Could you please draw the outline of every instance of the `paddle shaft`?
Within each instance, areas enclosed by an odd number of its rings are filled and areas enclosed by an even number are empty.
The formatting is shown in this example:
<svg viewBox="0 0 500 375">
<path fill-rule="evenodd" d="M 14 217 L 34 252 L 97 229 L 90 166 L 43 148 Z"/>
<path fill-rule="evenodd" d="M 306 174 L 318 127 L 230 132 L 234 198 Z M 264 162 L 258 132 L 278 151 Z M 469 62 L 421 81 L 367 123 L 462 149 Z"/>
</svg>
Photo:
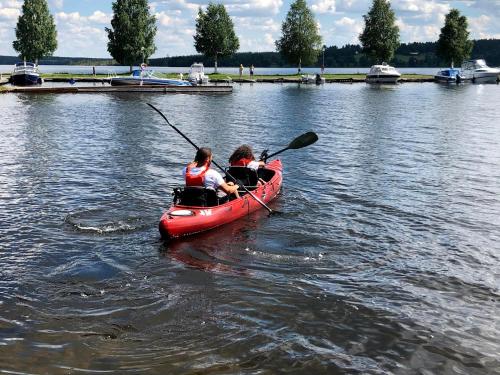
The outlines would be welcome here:
<svg viewBox="0 0 500 375">
<path fill-rule="evenodd" d="M 170 123 L 166 117 L 161 111 L 151 104 L 147 102 L 147 104 L 162 116 L 169 126 L 170 126 L 186 140 L 193 146 L 194 146 L 197 151 L 200 148 L 194 143 L 176 127 Z M 241 185 L 244 191 L 254 198 L 260 205 L 267 209 L 270 215 L 278 212 L 273 210 L 269 207 L 261 200 L 250 191 L 243 185 Z M 216 162 L 212 160 L 212 163 L 222 171 L 226 173 L 230 178 L 236 181 L 236 179 L 232 176 L 219 165 Z"/>
<path fill-rule="evenodd" d="M 268 159 L 277 155 L 289 149 L 289 147 L 287 147 L 270 155 L 265 158 Z"/>
</svg>

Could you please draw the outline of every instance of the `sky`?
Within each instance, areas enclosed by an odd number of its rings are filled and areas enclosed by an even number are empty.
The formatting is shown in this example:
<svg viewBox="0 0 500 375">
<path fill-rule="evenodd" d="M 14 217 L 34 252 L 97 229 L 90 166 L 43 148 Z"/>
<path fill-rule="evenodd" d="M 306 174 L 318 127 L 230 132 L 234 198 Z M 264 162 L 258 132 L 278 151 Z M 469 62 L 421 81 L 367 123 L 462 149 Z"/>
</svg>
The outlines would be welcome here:
<svg viewBox="0 0 500 375">
<path fill-rule="evenodd" d="M 472 39 L 489 38 L 500 38 L 500 0 L 392 0 L 391 5 L 396 14 L 402 42 L 420 42 L 437 40 L 446 14 L 455 7 L 468 17 L 470 31 Z M 105 27 L 109 27 L 112 14 L 111 8 L 112 0 L 48 0 L 50 10 L 54 16 L 58 34 L 58 48 L 53 55 L 69 57 L 109 57 Z M 275 51 L 274 41 L 280 37 L 282 23 L 290 7 L 291 0 L 219 0 L 226 8 L 233 21 L 240 43 L 240 52 Z M 195 32 L 195 21 L 199 6 L 206 7 L 208 0 L 163 0 L 161 1 L 149 1 L 151 12 L 156 15 L 158 28 L 156 39 L 157 52 L 151 57 L 186 55 L 196 53 L 193 43 L 193 36 Z M 359 43 L 358 36 L 363 27 L 363 15 L 367 13 L 373 0 L 306 0 L 315 15 L 324 42 L 327 46 Z M 0 55 L 16 55 L 11 43 L 15 38 L 15 28 L 21 9 L 23 0 L 0 0 Z"/>
</svg>

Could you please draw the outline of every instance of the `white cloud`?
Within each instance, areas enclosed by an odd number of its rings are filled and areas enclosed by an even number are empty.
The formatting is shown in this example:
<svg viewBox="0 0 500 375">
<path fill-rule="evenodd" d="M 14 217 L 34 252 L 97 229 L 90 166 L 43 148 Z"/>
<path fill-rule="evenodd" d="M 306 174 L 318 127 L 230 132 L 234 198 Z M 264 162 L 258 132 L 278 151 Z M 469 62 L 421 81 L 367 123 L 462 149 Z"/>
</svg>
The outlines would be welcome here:
<svg viewBox="0 0 500 375">
<path fill-rule="evenodd" d="M 186 19 L 177 17 L 172 17 L 162 11 L 162 12 L 155 14 L 158 24 L 162 26 L 174 26 L 185 25 L 186 23 Z"/>
<path fill-rule="evenodd" d="M 52 0 L 52 3 L 56 9 L 62 9 L 64 6 L 64 0 Z"/>
<path fill-rule="evenodd" d="M 90 16 L 88 18 L 89 21 L 101 24 L 104 24 L 109 25 L 111 21 L 112 16 L 104 13 L 104 12 L 97 10 Z"/>
<path fill-rule="evenodd" d="M 17 20 L 20 14 L 20 10 L 19 9 L 11 8 L 0 8 L 0 20 L 6 20 L 8 21 Z"/>
<path fill-rule="evenodd" d="M 500 32 L 497 30 L 495 30 L 495 26 L 496 18 L 486 15 L 482 15 L 478 17 L 472 17 L 468 18 L 469 28 L 470 33 L 471 31 L 471 38 L 475 39 L 500 38 Z"/>
<path fill-rule="evenodd" d="M 270 15 L 276 15 L 280 10 L 283 4 L 283 0 L 247 0 L 244 1 L 227 4 L 226 7 L 228 11 L 231 15 L 239 16 L 254 17 L 267 17 Z"/>
<path fill-rule="evenodd" d="M 412 25 L 405 23 L 403 19 L 399 18 L 396 23 L 400 30 L 400 36 L 401 42 L 405 43 L 412 42 L 417 42 L 436 41 L 439 37 L 441 25 L 437 24 Z"/>
<path fill-rule="evenodd" d="M 311 7 L 314 12 L 320 14 L 331 13 L 335 13 L 336 11 L 336 4 L 335 0 L 319 0 L 314 3 L 313 3 Z"/>
<path fill-rule="evenodd" d="M 359 18 L 352 18 L 345 16 L 333 22 L 333 27 L 325 31 L 324 36 L 324 43 L 327 45 L 337 45 L 354 44 L 359 43 L 358 37 L 362 30 L 364 25 L 363 21 Z"/>
</svg>

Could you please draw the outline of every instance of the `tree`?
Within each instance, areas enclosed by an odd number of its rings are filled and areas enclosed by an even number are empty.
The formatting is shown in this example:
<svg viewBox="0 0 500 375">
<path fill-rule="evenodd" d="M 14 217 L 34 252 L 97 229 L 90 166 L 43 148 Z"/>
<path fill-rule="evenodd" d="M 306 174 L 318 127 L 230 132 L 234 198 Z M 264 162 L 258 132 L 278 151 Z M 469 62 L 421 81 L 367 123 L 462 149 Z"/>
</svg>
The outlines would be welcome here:
<svg viewBox="0 0 500 375">
<path fill-rule="evenodd" d="M 323 43 L 318 31 L 318 27 L 313 14 L 307 6 L 306 0 L 296 0 L 291 6 L 285 20 L 282 24 L 282 35 L 280 39 L 275 42 L 277 50 L 287 60 L 291 63 L 298 65 L 298 70 L 300 74 L 302 64 L 307 65 L 317 63 L 318 57 L 322 50 Z"/>
<path fill-rule="evenodd" d="M 13 48 L 19 53 L 20 58 L 38 63 L 38 59 L 43 57 L 52 55 L 57 48 L 57 34 L 53 17 L 49 12 L 48 4 L 46 0 L 25 0 L 22 9 L 22 13 L 19 18 L 16 27 L 16 39 L 13 43 Z"/>
<path fill-rule="evenodd" d="M 196 33 L 194 36 L 194 44 L 196 51 L 203 54 L 207 57 L 214 59 L 215 73 L 217 73 L 217 65 L 218 57 L 228 57 L 234 54 L 239 48 L 239 40 L 235 33 L 233 23 L 226 10 L 223 4 L 208 3 L 206 12 L 199 8 L 196 24 Z"/>
<path fill-rule="evenodd" d="M 104 28 L 108 34 L 108 51 L 115 60 L 120 64 L 130 66 L 130 72 L 133 65 L 145 62 L 156 50 L 154 39 L 157 29 L 155 16 L 150 14 L 147 0 L 118 0 L 112 3 L 113 15 L 111 22 L 111 28 Z"/>
<path fill-rule="evenodd" d="M 388 0 L 373 0 L 372 6 L 367 15 L 363 16 L 365 23 L 365 27 L 362 33 L 360 34 L 359 39 L 363 47 L 363 52 L 380 62 L 389 62 L 394 56 L 395 51 L 399 46 L 400 42 L 399 37 L 399 29 L 395 24 L 395 15 Z"/>
<path fill-rule="evenodd" d="M 465 16 L 461 16 L 459 11 L 457 9 L 453 9 L 446 15 L 445 24 L 441 31 L 436 49 L 436 54 L 449 65 L 453 66 L 454 63 L 461 64 L 465 59 L 469 58 L 473 47 L 473 42 L 468 39 L 469 35 L 467 18 Z"/>
</svg>

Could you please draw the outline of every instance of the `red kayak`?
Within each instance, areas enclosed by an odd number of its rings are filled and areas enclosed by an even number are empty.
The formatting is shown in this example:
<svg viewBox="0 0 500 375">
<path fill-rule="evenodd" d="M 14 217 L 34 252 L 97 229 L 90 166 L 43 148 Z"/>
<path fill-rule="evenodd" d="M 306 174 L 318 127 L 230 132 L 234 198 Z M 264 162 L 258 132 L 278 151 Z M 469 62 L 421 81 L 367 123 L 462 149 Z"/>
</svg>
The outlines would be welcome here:
<svg viewBox="0 0 500 375">
<path fill-rule="evenodd" d="M 248 193 L 240 193 L 240 198 L 220 204 L 213 190 L 201 188 L 186 188 L 181 192 L 177 190 L 177 196 L 169 210 L 163 214 L 160 220 L 159 229 L 163 239 L 168 239 L 191 235 L 215 228 L 241 218 L 258 209 L 264 207 Z M 276 198 L 282 187 L 282 164 L 280 160 L 273 160 L 258 170 L 258 177 L 261 181 L 253 186 L 247 186 L 251 193 L 266 204 Z"/>
</svg>

